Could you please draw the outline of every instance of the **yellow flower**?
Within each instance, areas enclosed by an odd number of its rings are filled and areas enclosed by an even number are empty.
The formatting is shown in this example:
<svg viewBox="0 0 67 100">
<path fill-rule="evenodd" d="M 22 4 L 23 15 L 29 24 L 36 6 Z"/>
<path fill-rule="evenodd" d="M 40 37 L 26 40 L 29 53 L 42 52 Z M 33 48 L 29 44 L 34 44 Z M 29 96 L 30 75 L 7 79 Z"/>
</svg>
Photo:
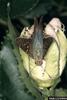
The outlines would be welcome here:
<svg viewBox="0 0 67 100">
<path fill-rule="evenodd" d="M 22 58 L 24 67 L 26 70 L 35 81 L 38 85 L 39 88 L 42 89 L 45 87 L 49 87 L 53 85 L 56 79 L 61 76 L 62 73 L 66 62 L 67 46 L 67 42 L 66 38 L 64 34 L 64 32 L 61 27 L 62 24 L 58 18 L 53 18 L 48 24 L 44 30 L 45 33 L 50 36 L 54 38 L 56 40 L 52 42 L 51 46 L 50 46 L 48 51 L 46 55 L 44 57 L 43 62 L 41 66 L 39 66 L 35 64 L 35 60 L 33 59 L 26 53 L 20 48 L 19 49 L 21 57 Z M 23 36 L 23 35 L 24 34 L 20 35 Z M 24 33 L 23 31 L 22 33 Z"/>
</svg>

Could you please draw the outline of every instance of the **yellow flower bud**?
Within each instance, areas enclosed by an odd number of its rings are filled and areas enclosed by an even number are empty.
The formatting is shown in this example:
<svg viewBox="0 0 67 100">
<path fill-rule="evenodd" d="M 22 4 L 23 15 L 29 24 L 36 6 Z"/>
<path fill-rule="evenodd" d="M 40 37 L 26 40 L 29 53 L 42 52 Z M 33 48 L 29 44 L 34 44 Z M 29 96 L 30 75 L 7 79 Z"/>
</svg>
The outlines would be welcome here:
<svg viewBox="0 0 67 100">
<path fill-rule="evenodd" d="M 44 57 L 42 65 L 39 65 L 41 66 L 35 64 L 35 60 L 32 58 L 25 52 L 20 48 L 19 49 L 21 57 L 22 58 L 24 67 L 28 73 L 29 73 L 33 80 L 35 80 L 35 81 L 38 85 L 39 88 L 42 89 L 45 87 L 51 87 L 54 83 L 57 78 L 61 76 L 62 73 L 66 62 L 67 48 L 67 42 L 66 38 L 64 34 L 64 30 L 63 32 L 61 28 L 61 23 L 59 19 L 56 18 L 55 20 L 55 18 L 51 20 L 48 24 L 47 26 L 46 24 L 45 33 L 52 37 L 53 35 L 53 37 L 57 42 L 57 43 L 55 41 L 53 41 L 49 48 L 48 52 L 47 53 Z M 58 47 L 59 45 L 59 48 L 61 49 L 58 49 Z M 57 46 L 57 44 L 58 42 L 58 45 L 58 46 Z M 60 56 L 59 54 L 60 51 Z M 59 21 L 59 25 L 58 23 Z"/>
</svg>

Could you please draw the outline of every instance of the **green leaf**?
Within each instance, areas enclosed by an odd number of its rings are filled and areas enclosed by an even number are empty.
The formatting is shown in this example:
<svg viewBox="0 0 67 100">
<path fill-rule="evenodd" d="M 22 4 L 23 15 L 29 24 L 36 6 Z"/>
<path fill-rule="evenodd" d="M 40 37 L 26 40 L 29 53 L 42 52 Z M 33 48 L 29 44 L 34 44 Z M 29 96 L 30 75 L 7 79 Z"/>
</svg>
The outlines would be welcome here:
<svg viewBox="0 0 67 100">
<path fill-rule="evenodd" d="M 30 1 L 26 0 L 18 0 L 20 1 L 16 0 L 0 0 L 0 16 L 5 17 L 7 16 L 7 3 L 10 2 L 11 6 L 11 15 L 13 16 L 18 15 L 25 12 L 26 11 L 31 7 L 33 6 L 33 4 L 37 1 L 35 0 L 28 0 Z"/>
<path fill-rule="evenodd" d="M 33 100 L 32 96 L 31 96 L 24 92 L 24 85 L 21 81 L 19 77 L 18 67 L 17 62 L 14 55 L 13 54 L 11 49 L 6 46 L 4 46 L 0 53 L 1 55 L 1 65 L 3 69 L 4 70 L 2 74 L 3 74 L 3 81 L 2 81 L 4 85 L 5 89 L 3 93 L 8 97 L 9 97 L 9 100 L 16 100 L 14 99 L 18 100 L 22 100 L 22 98 L 25 100 Z M 5 80 L 4 82 L 4 80 L 4 76 L 6 79 Z M 6 78 L 7 77 L 8 75 L 8 78 Z M 5 73 L 7 74 L 4 74 Z"/>
<path fill-rule="evenodd" d="M 15 46 L 15 42 L 16 34 L 14 27 L 12 24 L 11 19 L 9 15 L 10 12 L 8 12 L 8 26 L 9 34 L 8 34 L 10 39 L 12 42 L 13 46 Z"/>
<path fill-rule="evenodd" d="M 51 8 L 52 5 L 51 5 L 52 3 L 51 3 L 51 0 L 0 0 L 0 17 L 3 19 L 4 18 L 5 19 L 7 18 L 7 3 L 9 2 L 10 3 L 11 10 L 10 13 L 12 18 L 14 18 L 14 17 L 18 17 L 18 16 L 24 16 L 28 14 L 30 15 L 29 13 L 31 12 L 32 13 L 32 17 L 34 14 L 41 15 L 41 14 L 45 14 L 45 12 L 47 12 L 48 11 L 48 8 Z M 38 14 L 37 13 L 38 13 Z"/>
</svg>

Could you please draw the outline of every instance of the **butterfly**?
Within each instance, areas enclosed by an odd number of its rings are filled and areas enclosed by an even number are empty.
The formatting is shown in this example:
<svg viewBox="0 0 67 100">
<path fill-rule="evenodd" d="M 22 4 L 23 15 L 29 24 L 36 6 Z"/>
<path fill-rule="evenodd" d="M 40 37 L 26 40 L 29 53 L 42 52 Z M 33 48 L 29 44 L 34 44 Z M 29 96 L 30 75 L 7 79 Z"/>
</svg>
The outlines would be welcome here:
<svg viewBox="0 0 67 100">
<path fill-rule="evenodd" d="M 45 38 L 45 34 L 43 32 L 43 22 L 42 24 L 43 17 L 40 17 L 39 22 L 37 18 L 34 18 L 34 25 L 33 34 L 32 32 L 31 37 L 27 38 L 23 37 L 17 37 L 16 40 L 17 46 L 21 48 L 21 50 L 22 48 L 24 52 L 25 52 L 31 57 L 35 60 L 35 64 L 38 65 L 42 65 L 42 61 L 44 58 L 44 57 L 46 54 L 50 46 L 53 41 L 53 37 L 52 39 L 51 37 Z"/>
</svg>

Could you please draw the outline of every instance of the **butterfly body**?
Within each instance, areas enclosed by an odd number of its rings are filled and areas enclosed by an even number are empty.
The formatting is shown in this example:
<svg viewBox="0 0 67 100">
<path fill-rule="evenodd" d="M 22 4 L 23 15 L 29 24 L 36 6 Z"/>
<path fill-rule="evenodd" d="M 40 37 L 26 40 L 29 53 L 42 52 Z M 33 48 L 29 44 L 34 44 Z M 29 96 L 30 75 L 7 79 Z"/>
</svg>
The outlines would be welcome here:
<svg viewBox="0 0 67 100">
<path fill-rule="evenodd" d="M 42 64 L 43 54 L 43 31 L 40 25 L 42 24 L 42 17 L 39 22 L 39 24 L 36 18 L 34 21 L 34 27 L 35 25 L 34 30 L 34 36 L 32 46 L 33 50 L 32 48 L 33 54 L 33 58 L 35 59 L 35 63 L 38 65 L 41 65 Z"/>
</svg>

